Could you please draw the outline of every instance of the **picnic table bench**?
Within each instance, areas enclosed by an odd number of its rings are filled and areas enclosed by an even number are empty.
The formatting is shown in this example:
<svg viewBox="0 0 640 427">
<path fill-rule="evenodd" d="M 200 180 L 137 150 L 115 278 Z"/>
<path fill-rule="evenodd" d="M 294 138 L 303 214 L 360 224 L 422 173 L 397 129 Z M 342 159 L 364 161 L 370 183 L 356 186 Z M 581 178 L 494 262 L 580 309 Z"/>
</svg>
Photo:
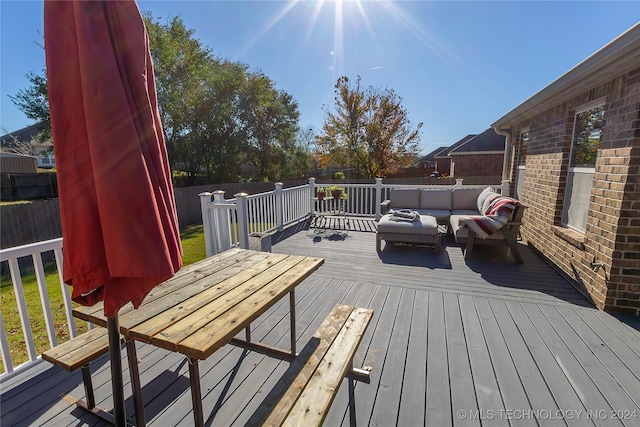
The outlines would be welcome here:
<svg viewBox="0 0 640 427">
<path fill-rule="evenodd" d="M 350 396 L 353 396 L 353 377 L 350 372 L 356 371 L 362 376 L 363 370 L 353 370 L 353 358 L 373 314 L 372 310 L 345 305 L 337 305 L 317 330 L 309 342 L 291 363 L 288 369 L 252 416 L 247 425 L 252 426 L 318 426 L 322 424 L 345 376 L 349 376 Z"/>
<path fill-rule="evenodd" d="M 113 416 L 110 414 L 96 407 L 90 367 L 90 363 L 104 354 L 108 352 L 108 331 L 104 328 L 94 328 L 77 336 L 42 353 L 42 359 L 47 361 L 58 367 L 70 372 L 72 372 L 79 368 L 81 368 L 86 401 L 81 399 L 76 400 L 76 405 L 104 419 L 113 423 Z"/>
</svg>

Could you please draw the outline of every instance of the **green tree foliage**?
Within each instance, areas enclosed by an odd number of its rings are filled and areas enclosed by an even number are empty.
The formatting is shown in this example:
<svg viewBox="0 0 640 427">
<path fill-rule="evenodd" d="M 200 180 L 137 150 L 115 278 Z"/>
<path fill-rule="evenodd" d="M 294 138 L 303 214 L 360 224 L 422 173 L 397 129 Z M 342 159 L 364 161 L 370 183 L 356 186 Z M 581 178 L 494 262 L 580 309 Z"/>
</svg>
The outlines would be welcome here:
<svg viewBox="0 0 640 427">
<path fill-rule="evenodd" d="M 143 17 L 148 31 L 156 81 L 158 102 L 171 169 L 186 174 L 187 184 L 193 183 L 198 176 L 206 175 L 212 182 L 234 182 L 240 180 L 280 180 L 304 176 L 310 162 L 310 154 L 298 137 L 298 105 L 291 95 L 275 88 L 275 83 L 261 72 L 250 70 L 246 64 L 216 57 L 194 37 L 194 31 L 187 28 L 181 18 L 175 16 L 163 23 L 145 11 Z M 31 86 L 11 98 L 15 105 L 30 118 L 43 124 L 47 137 L 51 136 L 46 75 L 43 71 L 42 75 L 28 74 Z"/>
<path fill-rule="evenodd" d="M 316 157 L 323 167 L 337 166 L 354 168 L 358 176 L 370 178 L 385 176 L 411 164 L 419 151 L 421 122 L 413 128 L 406 111 L 401 104 L 402 99 L 392 89 L 362 88 L 359 75 L 354 85 L 350 84 L 348 78 L 343 76 L 336 82 L 335 112 L 328 111 L 323 128 L 323 133 L 316 138 Z"/>
<path fill-rule="evenodd" d="M 22 89 L 14 96 L 9 95 L 9 97 L 16 107 L 26 115 L 30 119 L 40 124 L 41 130 L 37 140 L 44 141 L 51 139 L 51 130 L 46 73 L 43 69 L 40 75 L 33 72 L 28 73 L 26 76 L 31 85 L 26 89 Z"/>
<path fill-rule="evenodd" d="M 571 164 L 572 167 L 593 167 L 595 166 L 602 128 L 604 123 L 604 107 L 600 106 L 577 114 L 574 136 Z"/>
<path fill-rule="evenodd" d="M 284 179 L 301 175 L 296 161 L 304 151 L 300 149 L 296 139 L 299 113 L 296 101 L 287 92 L 276 90 L 274 82 L 260 72 L 250 70 L 247 65 L 215 57 L 194 38 L 192 30 L 187 29 L 180 17 L 174 17 L 165 25 L 145 13 L 145 20 L 149 33 L 158 89 L 158 98 L 171 162 L 192 177 L 204 173 L 218 182 L 248 180 Z"/>
</svg>

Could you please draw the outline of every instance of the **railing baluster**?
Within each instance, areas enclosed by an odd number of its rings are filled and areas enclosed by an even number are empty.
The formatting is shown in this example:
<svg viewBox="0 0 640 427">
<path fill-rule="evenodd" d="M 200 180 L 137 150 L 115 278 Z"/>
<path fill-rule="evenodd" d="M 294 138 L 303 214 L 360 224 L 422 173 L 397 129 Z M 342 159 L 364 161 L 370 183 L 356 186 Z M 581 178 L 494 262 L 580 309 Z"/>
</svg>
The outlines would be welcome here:
<svg viewBox="0 0 640 427">
<path fill-rule="evenodd" d="M 38 286 L 45 324 L 47 330 L 50 347 L 52 348 L 57 345 L 57 338 L 51 310 L 50 300 L 49 299 L 42 258 L 40 253 L 36 254 L 34 253 L 32 256 Z"/>
<path fill-rule="evenodd" d="M 2 314 L 0 311 L 0 351 L 2 355 L 4 369 L 5 373 L 12 373 L 14 369 L 13 367 L 12 358 L 10 353 L 10 349 L 2 316 Z"/>
<path fill-rule="evenodd" d="M 13 284 L 18 310 L 27 349 L 29 360 L 33 361 L 37 358 L 32 331 L 31 329 L 30 322 L 23 290 L 21 274 L 19 268 L 17 258 L 12 258 L 8 260 L 9 262 L 10 272 Z"/>
<path fill-rule="evenodd" d="M 75 319 L 72 313 L 73 308 L 70 295 L 69 288 L 64 282 L 63 273 L 63 256 L 62 247 L 54 248 L 54 253 L 58 276 L 61 288 L 67 324 L 69 328 L 70 337 L 73 338 L 77 336 L 77 329 Z"/>
</svg>

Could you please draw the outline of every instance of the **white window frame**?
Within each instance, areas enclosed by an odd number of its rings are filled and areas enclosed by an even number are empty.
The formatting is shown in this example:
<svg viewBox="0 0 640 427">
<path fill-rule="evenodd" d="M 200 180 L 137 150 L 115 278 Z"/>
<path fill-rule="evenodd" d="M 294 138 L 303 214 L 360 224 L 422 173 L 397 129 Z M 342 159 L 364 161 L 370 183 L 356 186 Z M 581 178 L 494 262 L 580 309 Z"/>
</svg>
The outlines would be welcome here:
<svg viewBox="0 0 640 427">
<path fill-rule="evenodd" d="M 562 226 L 584 233 L 586 229 L 593 178 L 595 174 L 595 167 L 579 167 L 571 166 L 571 162 L 575 146 L 576 128 L 578 124 L 578 116 L 582 113 L 605 105 L 605 98 L 601 98 L 583 106 L 574 113 L 574 124 L 572 129 L 571 148 L 569 155 L 569 165 L 565 189 L 565 194 L 562 208 L 561 223 Z M 577 176 L 583 176 L 578 180 L 583 184 L 579 188 L 574 185 Z M 584 182 L 589 181 L 588 187 Z M 573 206 L 578 207 L 572 210 Z"/>
</svg>

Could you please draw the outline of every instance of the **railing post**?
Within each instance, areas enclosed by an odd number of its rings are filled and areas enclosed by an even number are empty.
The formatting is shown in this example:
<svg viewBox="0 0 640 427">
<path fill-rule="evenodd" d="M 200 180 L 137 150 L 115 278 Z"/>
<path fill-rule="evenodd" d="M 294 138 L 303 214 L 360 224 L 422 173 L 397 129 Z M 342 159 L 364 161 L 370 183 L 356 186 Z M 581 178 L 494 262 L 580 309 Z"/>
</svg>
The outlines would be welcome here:
<svg viewBox="0 0 640 427">
<path fill-rule="evenodd" d="M 283 231 L 284 204 L 283 191 L 283 183 L 278 181 L 275 185 L 276 212 L 276 226 L 278 231 Z"/>
<path fill-rule="evenodd" d="M 510 180 L 502 180 L 501 183 L 501 195 L 505 196 L 509 196 L 509 188 Z"/>
<path fill-rule="evenodd" d="M 313 198 L 315 197 L 315 188 L 316 186 L 314 177 L 310 177 L 309 180 L 309 215 L 310 215 L 314 212 L 315 208 L 314 202 Z"/>
<path fill-rule="evenodd" d="M 249 249 L 248 228 L 247 198 L 248 194 L 246 193 L 238 193 L 233 196 L 236 198 L 236 209 L 238 221 L 238 237 L 240 248 L 245 249 Z"/>
<path fill-rule="evenodd" d="M 377 177 L 376 179 L 375 186 L 375 193 L 376 197 L 375 208 L 376 221 L 379 221 L 381 217 L 381 213 L 382 193 L 382 178 Z"/>
<path fill-rule="evenodd" d="M 456 188 L 462 187 L 463 185 L 463 179 L 456 179 L 456 184 L 453 186 Z"/>
<path fill-rule="evenodd" d="M 212 233 L 210 237 L 212 244 L 212 255 L 214 255 L 230 248 L 231 244 L 231 238 L 229 234 L 230 221 L 227 209 L 221 209 L 213 208 L 212 225 Z M 225 192 L 221 190 L 213 191 L 213 198 L 212 205 L 221 204 L 225 202 L 224 195 Z"/>
<path fill-rule="evenodd" d="M 211 215 L 209 211 L 209 203 L 212 197 L 212 193 L 208 192 L 204 192 L 199 194 L 201 205 L 201 209 L 203 224 L 206 256 L 208 257 L 213 254 L 213 240 L 212 235 L 214 226 Z"/>
</svg>

